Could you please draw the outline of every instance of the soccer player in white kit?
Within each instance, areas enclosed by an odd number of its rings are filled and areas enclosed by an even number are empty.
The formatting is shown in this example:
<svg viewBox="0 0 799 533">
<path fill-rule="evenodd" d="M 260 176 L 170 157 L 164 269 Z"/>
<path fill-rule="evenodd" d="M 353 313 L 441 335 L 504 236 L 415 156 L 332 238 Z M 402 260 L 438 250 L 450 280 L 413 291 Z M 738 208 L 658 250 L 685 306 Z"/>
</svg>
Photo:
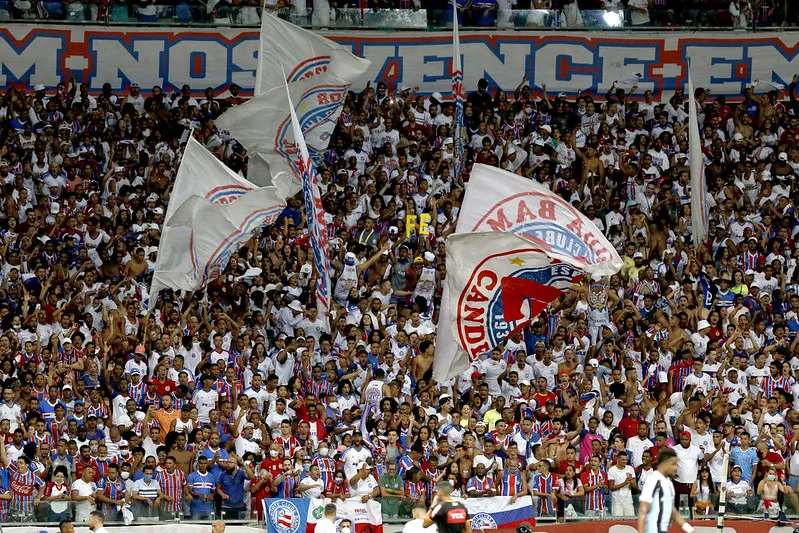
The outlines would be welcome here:
<svg viewBox="0 0 799 533">
<path fill-rule="evenodd" d="M 643 487 L 640 497 L 638 524 L 638 533 L 668 533 L 672 520 L 686 533 L 693 533 L 694 529 L 679 513 L 674 505 L 675 492 L 672 479 L 676 475 L 677 467 L 677 457 L 672 449 L 668 448 L 659 451 L 656 471 L 649 475 Z"/>
</svg>

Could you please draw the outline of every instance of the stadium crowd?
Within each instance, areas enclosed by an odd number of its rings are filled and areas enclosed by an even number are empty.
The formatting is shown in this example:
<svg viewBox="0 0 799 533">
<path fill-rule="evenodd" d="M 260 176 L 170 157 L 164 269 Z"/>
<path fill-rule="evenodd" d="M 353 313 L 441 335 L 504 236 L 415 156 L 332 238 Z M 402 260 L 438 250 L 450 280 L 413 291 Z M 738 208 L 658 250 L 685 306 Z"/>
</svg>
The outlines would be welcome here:
<svg viewBox="0 0 799 533">
<path fill-rule="evenodd" d="M 390 92 L 383 82 L 349 94 L 320 174 L 334 273 L 333 311 L 324 317 L 315 308 L 315 272 L 301 199 L 291 198 L 281 219 L 237 252 L 221 275 L 196 294 L 163 293 L 154 313 L 147 315 L 148 289 L 169 194 L 189 131 L 232 169 L 246 176 L 247 158 L 241 146 L 214 125 L 214 118 L 244 101 L 235 86 L 225 99 L 184 86 L 178 95 L 153 87 L 145 98 L 136 82 L 122 95 L 107 86 L 97 95 L 70 79 L 51 92 L 42 87 L 8 89 L 0 104 L 0 217 L 0 324 L 0 437 L 0 521 L 86 519 L 97 508 L 114 521 L 130 506 L 138 517 L 245 518 L 261 515 L 264 496 L 380 499 L 386 516 L 407 516 L 432 500 L 435 482 L 449 480 L 460 498 L 533 496 L 538 515 L 633 515 L 636 496 L 662 447 L 674 447 L 678 456 L 677 490 L 699 513 L 712 513 L 719 482 L 729 476 L 728 501 L 737 513 L 795 505 L 799 474 L 799 335 L 799 277 L 795 255 L 799 120 L 795 78 L 783 95 L 747 93 L 737 106 L 697 89 L 711 217 L 709 233 L 696 250 L 691 240 L 686 97 L 681 91 L 658 103 L 651 92 L 613 86 L 604 97 L 549 95 L 544 87 L 532 89 L 524 77 L 514 93 L 492 92 L 484 79 L 465 101 L 466 159 L 462 174 L 454 175 L 453 106 L 436 93 L 424 98 L 405 85 Z M 445 383 L 431 378 L 445 261 L 445 237 L 453 232 L 473 162 L 497 166 L 546 185 L 591 217 L 623 255 L 624 269 L 610 278 L 579 283 L 528 327 Z M 428 235 L 406 228 L 406 215 L 432 215 Z M 730 452 L 730 472 L 721 471 L 722 452 Z"/>
<path fill-rule="evenodd" d="M 215 0 L 208 2 L 193 0 L 85 1 L 43 0 L 0 0 L 0 19 L 31 20 L 37 19 L 106 22 L 136 22 L 148 24 L 175 21 L 182 23 L 217 23 L 250 26 L 259 26 L 261 13 L 266 11 L 296 23 L 320 28 L 335 27 L 390 27 L 394 24 L 411 27 L 425 26 L 425 21 L 418 18 L 418 14 L 426 15 L 426 25 L 431 28 L 443 27 L 452 22 L 451 2 L 443 0 L 350 0 L 346 1 L 320 0 Z M 799 8 L 792 2 L 768 0 L 457 0 L 460 22 L 467 26 L 507 28 L 519 27 L 604 28 L 628 27 L 632 28 L 688 26 L 745 28 L 791 26 L 799 25 Z"/>
</svg>

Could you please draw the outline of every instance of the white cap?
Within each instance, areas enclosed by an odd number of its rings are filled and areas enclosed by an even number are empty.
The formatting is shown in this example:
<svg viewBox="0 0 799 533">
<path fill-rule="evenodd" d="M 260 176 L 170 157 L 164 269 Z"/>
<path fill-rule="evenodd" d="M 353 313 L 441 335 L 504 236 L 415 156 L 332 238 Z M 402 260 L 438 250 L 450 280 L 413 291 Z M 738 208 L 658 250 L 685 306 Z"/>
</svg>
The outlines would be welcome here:
<svg viewBox="0 0 799 533">
<path fill-rule="evenodd" d="M 787 161 L 788 159 L 787 153 L 783 152 L 780 152 L 778 156 L 778 159 L 781 161 Z"/>
<path fill-rule="evenodd" d="M 302 312 L 302 307 L 301 303 L 297 300 L 293 300 L 288 306 L 288 308 L 294 311 L 298 312 Z"/>
<path fill-rule="evenodd" d="M 156 207 L 153 211 L 154 214 L 158 214 L 163 215 L 164 213 L 163 209 L 160 207 Z"/>
<path fill-rule="evenodd" d="M 546 131 L 550 133 L 552 132 L 552 130 L 551 126 L 547 125 L 543 125 L 542 127 L 541 125 L 541 129 Z"/>
<path fill-rule="evenodd" d="M 709 322 L 706 320 L 700 320 L 697 324 L 697 331 L 707 328 L 711 327 L 710 326 Z"/>
<path fill-rule="evenodd" d="M 741 133 L 735 133 L 732 138 L 733 141 L 741 141 L 745 139 Z"/>
<path fill-rule="evenodd" d="M 597 368 L 599 367 L 599 361 L 595 358 L 591 358 L 588 363 L 589 365 L 594 367 Z"/>
<path fill-rule="evenodd" d="M 432 252 L 426 251 L 424 254 L 424 258 L 426 261 L 433 262 L 435 261 L 435 256 Z"/>
<path fill-rule="evenodd" d="M 633 259 L 641 258 L 643 259 L 644 257 L 642 253 L 640 252 L 635 252 L 633 256 Z"/>
<path fill-rule="evenodd" d="M 345 259 L 347 260 L 354 261 L 357 259 L 356 255 L 352 252 L 347 252 L 345 255 Z"/>
</svg>

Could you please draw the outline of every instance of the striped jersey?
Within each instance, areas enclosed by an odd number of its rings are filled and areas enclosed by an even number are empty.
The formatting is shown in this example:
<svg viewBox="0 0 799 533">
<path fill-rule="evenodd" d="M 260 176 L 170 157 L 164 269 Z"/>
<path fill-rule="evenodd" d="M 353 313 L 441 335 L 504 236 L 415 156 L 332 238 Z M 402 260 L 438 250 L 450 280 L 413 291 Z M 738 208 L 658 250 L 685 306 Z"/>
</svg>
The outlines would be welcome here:
<svg viewBox="0 0 799 533">
<path fill-rule="evenodd" d="M 546 494 L 553 494 L 557 489 L 558 484 L 556 476 L 552 474 L 548 474 L 545 478 L 542 474 L 536 474 L 533 479 L 533 490 Z M 555 510 L 554 502 L 549 498 L 543 497 L 539 497 L 539 503 L 537 511 L 539 516 L 540 515 L 552 514 Z"/>
<path fill-rule="evenodd" d="M 32 513 L 34 510 L 33 503 L 38 493 L 38 489 L 45 486 L 44 481 L 32 471 L 30 470 L 24 474 L 19 473 L 16 463 L 11 463 L 8 467 L 8 471 L 10 482 L 10 492 L 12 493 L 11 506 L 12 510 L 24 513 Z"/>
<path fill-rule="evenodd" d="M 604 498 L 605 490 L 602 488 L 598 488 L 586 493 L 585 500 L 585 509 L 593 511 L 604 511 Z M 607 483 L 607 475 L 601 471 L 594 473 L 593 470 L 587 470 L 581 476 L 581 480 L 584 487 L 589 487 L 598 485 L 601 480 Z"/>
<path fill-rule="evenodd" d="M 103 495 L 108 498 L 114 500 L 120 500 L 125 499 L 126 493 L 125 483 L 119 478 L 113 481 L 112 481 L 106 476 L 99 478 L 97 482 L 98 491 L 102 491 Z M 116 513 L 117 509 L 115 505 L 105 503 L 103 506 L 106 513 Z"/>
<path fill-rule="evenodd" d="M 171 502 L 167 501 L 164 505 L 164 511 L 176 513 L 182 511 L 183 490 L 186 480 L 184 473 L 180 470 L 176 469 L 171 475 L 165 470 L 158 472 L 155 477 L 159 484 L 163 494 L 173 499 Z"/>
<path fill-rule="evenodd" d="M 508 470 L 505 470 L 499 485 L 499 496 L 516 496 L 522 491 L 522 475 L 521 471 L 518 471 L 514 474 L 510 474 Z"/>
</svg>

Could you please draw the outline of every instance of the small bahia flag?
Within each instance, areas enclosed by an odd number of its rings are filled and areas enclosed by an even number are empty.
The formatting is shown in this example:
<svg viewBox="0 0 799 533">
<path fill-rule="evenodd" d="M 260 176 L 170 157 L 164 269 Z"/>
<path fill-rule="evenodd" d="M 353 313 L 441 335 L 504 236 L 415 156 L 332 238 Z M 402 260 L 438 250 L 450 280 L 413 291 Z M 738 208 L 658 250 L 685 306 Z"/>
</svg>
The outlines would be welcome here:
<svg viewBox="0 0 799 533">
<path fill-rule="evenodd" d="M 267 533 L 307 533 L 308 527 L 308 519 L 310 499 L 268 499 L 264 500 L 266 529 Z"/>
</svg>

